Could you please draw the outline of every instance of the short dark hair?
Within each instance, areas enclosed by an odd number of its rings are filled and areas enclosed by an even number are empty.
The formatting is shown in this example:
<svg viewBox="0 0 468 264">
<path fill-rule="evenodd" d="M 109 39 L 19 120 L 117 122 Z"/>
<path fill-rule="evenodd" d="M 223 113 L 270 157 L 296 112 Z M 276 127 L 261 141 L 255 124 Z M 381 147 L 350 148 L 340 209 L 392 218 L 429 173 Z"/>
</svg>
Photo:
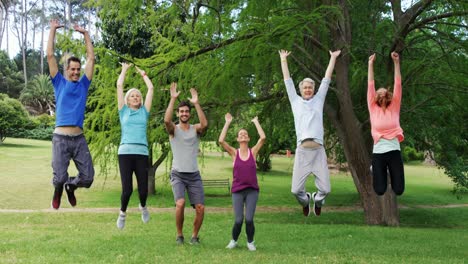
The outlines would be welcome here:
<svg viewBox="0 0 468 264">
<path fill-rule="evenodd" d="M 81 63 L 80 59 L 74 56 L 72 56 L 68 58 L 67 61 L 67 69 L 69 66 L 71 61 L 73 61 L 79 63 L 81 67 Z"/>
<path fill-rule="evenodd" d="M 190 109 L 189 110 L 190 112 L 192 107 L 191 104 L 187 101 L 181 101 L 178 105 L 177 110 L 179 111 L 180 108 L 186 106 Z"/>
</svg>

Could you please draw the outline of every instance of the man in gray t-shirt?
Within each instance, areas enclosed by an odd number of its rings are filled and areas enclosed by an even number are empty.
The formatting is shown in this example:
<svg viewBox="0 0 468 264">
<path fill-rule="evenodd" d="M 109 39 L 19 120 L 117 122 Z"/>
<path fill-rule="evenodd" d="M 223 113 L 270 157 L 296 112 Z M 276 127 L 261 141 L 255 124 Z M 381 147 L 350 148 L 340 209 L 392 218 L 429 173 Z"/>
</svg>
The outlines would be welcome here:
<svg viewBox="0 0 468 264">
<path fill-rule="evenodd" d="M 176 207 L 176 218 L 177 236 L 176 241 L 179 245 L 184 243 L 183 229 L 185 200 L 185 191 L 187 191 L 191 205 L 195 208 L 196 212 L 191 240 L 190 244 L 199 244 L 199 240 L 198 233 L 203 221 L 204 215 L 204 195 L 203 186 L 197 163 L 197 156 L 199 148 L 199 137 L 206 130 L 208 122 L 198 100 L 198 92 L 193 88 L 190 89 L 191 95 L 190 102 L 184 101 L 180 102 L 177 108 L 177 116 L 179 119 L 179 124 L 172 123 L 173 111 L 175 102 L 180 93 L 177 89 L 177 83 L 172 83 L 170 89 L 171 98 L 168 107 L 165 112 L 164 121 L 166 129 L 169 135 L 173 158 L 171 173 L 171 181 Z M 191 107 L 190 103 L 194 105 L 200 122 L 191 126 L 189 122 L 191 115 L 190 113 Z"/>
</svg>

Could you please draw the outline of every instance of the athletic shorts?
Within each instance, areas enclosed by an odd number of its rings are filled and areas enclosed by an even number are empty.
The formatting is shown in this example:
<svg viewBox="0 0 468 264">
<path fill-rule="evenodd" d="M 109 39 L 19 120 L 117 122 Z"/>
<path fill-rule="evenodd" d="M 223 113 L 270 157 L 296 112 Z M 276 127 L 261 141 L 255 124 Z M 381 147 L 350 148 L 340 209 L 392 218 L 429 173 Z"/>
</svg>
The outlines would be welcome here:
<svg viewBox="0 0 468 264">
<path fill-rule="evenodd" d="M 202 180 L 199 171 L 186 173 L 184 172 L 179 172 L 173 169 L 170 177 L 175 202 L 180 199 L 185 199 L 185 191 L 187 190 L 188 195 L 191 206 L 195 208 L 195 205 L 200 204 L 204 204 L 204 192 Z"/>
</svg>

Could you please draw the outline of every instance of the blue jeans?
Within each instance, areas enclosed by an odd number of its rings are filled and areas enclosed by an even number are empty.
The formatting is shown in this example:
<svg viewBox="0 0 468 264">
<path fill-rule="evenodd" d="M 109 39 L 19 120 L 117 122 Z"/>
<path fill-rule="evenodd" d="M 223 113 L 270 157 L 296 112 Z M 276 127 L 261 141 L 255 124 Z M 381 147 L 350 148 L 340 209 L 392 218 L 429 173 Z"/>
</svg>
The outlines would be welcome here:
<svg viewBox="0 0 468 264">
<path fill-rule="evenodd" d="M 52 143 L 52 157 L 53 179 L 53 184 L 56 188 L 60 188 L 66 183 L 73 185 L 76 187 L 82 187 L 89 188 L 93 182 L 94 176 L 94 169 L 89 149 L 85 138 L 83 134 L 75 136 L 70 136 L 53 134 Z M 68 170 L 71 158 L 73 160 L 78 171 L 78 175 L 75 177 L 69 177 Z"/>
</svg>

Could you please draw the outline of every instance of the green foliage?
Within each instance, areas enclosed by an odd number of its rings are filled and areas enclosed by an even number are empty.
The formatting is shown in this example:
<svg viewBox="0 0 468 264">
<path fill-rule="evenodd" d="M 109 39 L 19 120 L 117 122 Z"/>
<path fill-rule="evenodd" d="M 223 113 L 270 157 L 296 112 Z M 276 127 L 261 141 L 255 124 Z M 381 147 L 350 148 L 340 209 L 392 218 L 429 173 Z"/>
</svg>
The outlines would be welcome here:
<svg viewBox="0 0 468 264">
<path fill-rule="evenodd" d="M 6 137 L 13 135 L 19 129 L 26 128 L 30 123 L 26 110 L 18 100 L 11 98 L 4 94 L 0 94 L 0 141 L 3 142 Z"/>
<path fill-rule="evenodd" d="M 55 126 L 55 116 L 51 116 L 47 114 L 43 114 L 38 116 L 30 118 L 31 123 L 27 127 L 18 129 L 14 131 L 11 137 L 20 138 L 33 139 L 42 140 L 46 140 L 51 141 L 52 137 Z"/>
<path fill-rule="evenodd" d="M 0 93 L 6 94 L 12 98 L 19 98 L 20 92 L 24 86 L 24 78 L 22 72 L 18 68 L 14 61 L 10 60 L 6 52 L 0 49 Z"/>
<path fill-rule="evenodd" d="M 418 152 L 416 149 L 409 146 L 405 146 L 402 151 L 402 157 L 404 162 L 413 161 L 423 161 L 424 159 L 424 153 L 422 152 Z"/>
<path fill-rule="evenodd" d="M 39 50 L 27 49 L 25 53 L 26 57 L 27 76 L 28 80 L 30 80 L 37 75 L 41 74 L 41 67 L 40 63 L 41 61 L 41 57 L 40 59 L 41 54 Z M 16 64 L 18 69 L 23 69 L 23 57 L 22 52 L 19 52 L 13 59 Z M 44 58 L 44 72 L 48 72 L 48 66 L 47 61 L 45 56 Z"/>
<path fill-rule="evenodd" d="M 54 90 L 49 75 L 39 75 L 35 76 L 33 80 L 23 89 L 20 96 L 20 100 L 29 110 L 31 114 L 37 115 L 45 113 L 49 114 L 55 111 L 55 103 Z"/>
<path fill-rule="evenodd" d="M 113 50 L 120 54 L 138 58 L 144 58 L 153 55 L 153 47 L 154 45 L 151 40 L 152 32 L 153 28 L 147 22 L 147 15 L 144 9 L 152 8 L 148 6 L 143 9 L 141 1 L 120 1 L 123 6 L 119 9 L 113 9 L 111 5 L 115 5 L 115 1 L 107 1 L 102 3 L 106 6 L 101 9 L 99 16 L 101 20 L 102 34 L 103 42 L 106 48 Z M 147 1 L 151 3 L 153 1 Z"/>
<path fill-rule="evenodd" d="M 258 114 L 268 136 L 260 159 L 268 169 L 268 154 L 295 147 L 295 136 L 290 107 L 284 89 L 277 50 L 282 48 L 292 50 L 290 71 L 295 84 L 305 77 L 311 77 L 319 83 L 323 77 L 329 58 L 328 51 L 340 48 L 344 50 L 335 71 L 337 75 L 349 77 L 346 84 L 333 83 L 327 96 L 327 108 L 339 113 L 350 103 L 365 142 L 368 153 L 359 153 L 369 157 L 372 143 L 366 101 L 367 75 L 367 58 L 372 53 L 377 53 L 378 57 L 375 67 L 376 86 L 386 87 L 393 84 L 393 64 L 388 56 L 395 43 L 404 43 L 401 52 L 403 84 L 403 96 L 401 122 L 406 138 L 415 149 L 433 151 L 439 164 L 446 168 L 460 186 L 466 185 L 466 126 L 466 116 L 462 102 L 468 101 L 464 90 L 467 72 L 466 41 L 466 19 L 461 16 L 441 17 L 434 21 L 426 22 L 433 15 L 456 10 L 466 10 L 466 4 L 455 1 L 441 2 L 435 1 L 415 17 L 408 34 L 399 39 L 402 30 L 392 17 L 391 6 L 386 1 L 347 1 L 350 14 L 349 20 L 343 21 L 346 17 L 339 5 L 325 5 L 320 1 L 216 1 L 205 5 L 198 1 L 169 2 L 113 0 L 98 2 L 103 20 L 104 35 L 123 43 L 108 45 L 109 50 L 100 52 L 100 71 L 93 96 L 105 102 L 94 102 L 93 106 L 101 106 L 90 122 L 96 138 L 103 137 L 103 149 L 112 137 L 113 142 L 118 142 L 118 121 L 115 113 L 112 122 L 110 113 L 115 110 L 115 95 L 108 89 L 115 86 L 119 68 L 116 57 L 121 56 L 146 70 L 157 88 L 167 87 L 170 82 L 177 81 L 182 92 L 181 98 L 187 97 L 189 87 L 197 87 L 201 103 L 209 118 L 209 128 L 205 136 L 205 140 L 216 140 L 224 122 L 224 114 L 229 111 L 237 120 L 246 120 Z M 327 116 L 325 122 L 327 131 L 325 140 L 338 161 L 344 161 L 343 148 L 352 142 L 344 137 L 347 132 L 341 124 L 344 120 Z M 161 120 L 169 98 L 167 92 L 156 90 L 156 98 L 152 113 L 152 122 L 149 129 L 152 142 L 168 142 Z M 151 45 L 145 45 L 145 55 L 132 53 L 128 47 L 141 47 L 151 32 Z M 351 35 L 352 42 L 347 43 L 335 36 L 336 30 Z M 121 33 L 107 15 L 117 20 Z M 110 59 L 103 58 L 110 52 L 115 57 Z M 137 77 L 138 87 L 144 87 Z M 97 113 L 105 113 L 106 119 Z"/>
</svg>

